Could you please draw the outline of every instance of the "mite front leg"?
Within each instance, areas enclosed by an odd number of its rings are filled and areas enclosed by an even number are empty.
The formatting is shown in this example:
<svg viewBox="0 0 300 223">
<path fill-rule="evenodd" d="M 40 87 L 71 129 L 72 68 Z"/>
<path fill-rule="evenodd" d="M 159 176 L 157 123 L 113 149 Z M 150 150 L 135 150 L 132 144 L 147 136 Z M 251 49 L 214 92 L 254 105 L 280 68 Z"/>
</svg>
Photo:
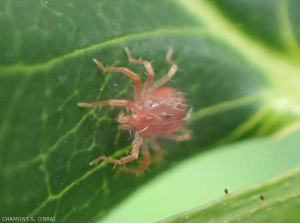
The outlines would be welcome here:
<svg viewBox="0 0 300 223">
<path fill-rule="evenodd" d="M 149 90 L 151 94 L 152 93 L 160 87 L 169 80 L 170 80 L 177 70 L 178 68 L 177 64 L 171 60 L 171 57 L 173 53 L 173 51 L 174 50 L 170 49 L 167 54 L 166 59 L 167 63 L 171 64 L 172 66 L 167 75 L 166 75 L 155 83 Z"/>
<path fill-rule="evenodd" d="M 117 100 L 111 100 L 105 101 L 94 103 L 78 103 L 77 105 L 81 107 L 95 107 L 109 105 L 115 107 L 126 107 L 130 109 L 132 109 L 133 105 L 133 102 L 129 100 L 121 99 L 122 100 L 115 99 Z"/>
<path fill-rule="evenodd" d="M 125 67 L 121 67 L 107 68 L 102 65 L 97 59 L 93 59 L 93 60 L 99 67 L 101 69 L 104 71 L 111 72 L 118 72 L 123 73 L 129 77 L 134 80 L 135 84 L 135 102 L 139 101 L 140 100 L 141 88 L 141 80 L 139 76 L 135 73 L 129 69 Z"/>
<path fill-rule="evenodd" d="M 133 63 L 142 64 L 144 65 L 148 73 L 148 76 L 143 88 L 142 95 L 142 97 L 147 95 L 147 92 L 150 87 L 152 84 L 154 77 L 155 74 L 151 64 L 150 62 L 143 60 L 141 60 L 133 59 L 129 50 L 126 46 L 125 49 L 125 50 L 129 61 Z"/>
<path fill-rule="evenodd" d="M 135 136 L 133 143 L 133 148 L 130 155 L 127 156 L 120 159 L 119 160 L 110 158 L 105 156 L 102 156 L 92 161 L 90 164 L 91 165 L 95 164 L 101 160 L 105 160 L 105 161 L 120 165 L 120 164 L 124 164 L 130 161 L 137 159 L 141 143 L 142 143 L 142 138 L 138 135 L 140 134 L 136 133 Z"/>
<path fill-rule="evenodd" d="M 151 160 L 147 143 L 145 140 L 142 145 L 143 162 L 144 163 L 137 168 L 138 169 L 134 169 L 123 167 L 119 167 L 117 175 L 120 171 L 125 172 L 126 172 L 138 174 L 142 172 L 150 165 L 151 161 Z"/>
</svg>

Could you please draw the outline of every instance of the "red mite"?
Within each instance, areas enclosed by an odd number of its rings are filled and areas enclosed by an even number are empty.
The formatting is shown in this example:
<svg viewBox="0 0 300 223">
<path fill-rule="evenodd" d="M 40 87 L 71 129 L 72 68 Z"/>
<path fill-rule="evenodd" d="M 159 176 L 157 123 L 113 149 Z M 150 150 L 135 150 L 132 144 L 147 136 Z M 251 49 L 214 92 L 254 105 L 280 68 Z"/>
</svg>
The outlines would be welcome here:
<svg viewBox="0 0 300 223">
<path fill-rule="evenodd" d="M 129 69 L 124 67 L 108 68 L 104 67 L 100 62 L 94 59 L 94 62 L 105 72 L 118 72 L 123 73 L 135 81 L 135 95 L 134 102 L 126 99 L 116 99 L 94 103 L 78 103 L 78 106 L 85 107 L 92 107 L 108 105 L 116 107 L 125 107 L 131 110 L 131 114 L 126 116 L 122 113 L 119 115 L 118 120 L 121 129 L 127 130 L 131 129 L 135 130 L 135 134 L 131 154 L 118 160 L 105 156 L 101 156 L 90 163 L 92 165 L 102 160 L 117 164 L 124 164 L 130 161 L 137 159 L 141 145 L 143 157 L 143 164 L 136 169 L 132 169 L 120 166 L 119 170 L 134 173 L 139 173 L 145 170 L 151 162 L 148 147 L 148 141 L 155 152 L 157 162 L 162 158 L 161 148 L 157 142 L 156 137 L 164 138 L 177 141 L 190 140 L 190 132 L 183 127 L 185 120 L 190 114 L 191 109 L 187 115 L 187 105 L 184 97 L 182 93 L 173 88 L 167 87 L 159 88 L 164 84 L 174 75 L 178 68 L 175 62 L 171 61 L 172 49 L 169 50 L 166 57 L 166 61 L 173 66 L 166 75 L 153 84 L 154 72 L 150 62 L 142 60 L 133 59 L 128 49 L 124 48 L 130 62 L 144 65 L 148 73 L 147 79 L 143 87 L 139 76 Z M 173 134 L 177 132 L 180 134 Z"/>
</svg>

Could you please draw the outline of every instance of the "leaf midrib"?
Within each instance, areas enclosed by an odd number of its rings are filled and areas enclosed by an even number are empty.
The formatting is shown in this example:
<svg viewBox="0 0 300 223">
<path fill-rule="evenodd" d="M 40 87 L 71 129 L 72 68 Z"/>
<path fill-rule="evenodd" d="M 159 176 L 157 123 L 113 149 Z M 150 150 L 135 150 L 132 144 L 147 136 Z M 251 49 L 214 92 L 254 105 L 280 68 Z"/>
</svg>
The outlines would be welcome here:
<svg viewBox="0 0 300 223">
<path fill-rule="evenodd" d="M 105 47 L 113 44 L 120 43 L 132 40 L 136 40 L 142 38 L 158 35 L 175 34 L 180 34 L 193 33 L 204 34 L 203 29 L 199 28 L 186 28 L 182 29 L 176 28 L 170 29 L 157 29 L 149 31 L 137 33 L 130 34 L 110 39 L 103 42 L 93 44 L 86 47 L 75 50 L 54 58 L 48 61 L 38 64 L 24 64 L 20 63 L 10 66 L 1 66 L 0 68 L 4 73 L 8 74 L 17 72 L 21 72 L 25 74 L 31 74 L 37 71 L 45 70 L 57 63 L 70 58 L 82 55 L 88 51 Z"/>
<path fill-rule="evenodd" d="M 274 93 L 294 100 L 298 106 L 300 103 L 300 92 L 299 88 L 300 80 L 300 64 L 299 60 L 293 60 L 293 55 L 281 53 L 266 47 L 260 42 L 252 39 L 232 24 L 230 20 L 223 16 L 212 4 L 207 1 L 187 0 L 177 0 L 177 3 L 181 5 L 189 14 L 193 15 L 195 19 L 204 24 L 210 33 L 217 38 L 225 42 L 238 52 L 245 58 L 261 70 L 268 78 L 273 88 Z"/>
</svg>

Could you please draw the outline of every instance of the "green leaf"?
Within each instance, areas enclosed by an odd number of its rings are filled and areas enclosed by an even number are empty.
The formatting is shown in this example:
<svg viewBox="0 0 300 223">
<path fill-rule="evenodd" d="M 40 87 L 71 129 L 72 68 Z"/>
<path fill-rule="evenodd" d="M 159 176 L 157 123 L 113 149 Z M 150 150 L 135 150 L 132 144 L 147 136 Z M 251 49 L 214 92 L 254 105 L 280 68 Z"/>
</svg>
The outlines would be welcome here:
<svg viewBox="0 0 300 223">
<path fill-rule="evenodd" d="M 253 139 L 226 145 L 219 146 L 211 150 L 196 155 L 180 163 L 167 172 L 156 178 L 131 195 L 131 196 L 119 205 L 101 222 L 106 223 L 116 222 L 129 223 L 135 222 L 152 223 L 203 205 L 210 202 L 218 199 L 224 195 L 224 188 L 228 188 L 230 194 L 243 190 L 251 185 L 255 185 L 275 177 L 295 168 L 299 167 L 299 162 L 300 152 L 299 148 L 300 142 L 300 131 L 298 130 L 279 140 L 275 140 L 271 137 L 257 139 Z"/>
<path fill-rule="evenodd" d="M 275 222 L 273 223 L 282 222 L 298 222 L 300 215 L 299 211 L 300 205 L 300 190 L 299 186 L 300 182 L 300 169 L 298 168 L 276 178 L 244 190 L 240 192 L 226 195 L 215 201 L 190 211 L 184 212 L 170 218 L 160 221 L 160 223 L 178 223 L 201 222 Z"/>
<path fill-rule="evenodd" d="M 143 184 L 180 161 L 200 152 L 218 145 L 252 137 L 258 137 L 278 133 L 279 136 L 299 126 L 300 102 L 299 85 L 300 81 L 299 48 L 299 17 L 294 9 L 300 6 L 297 1 L 275 1 L 279 4 L 264 3 L 265 7 L 260 11 L 256 11 L 259 1 L 255 0 L 241 6 L 235 1 L 224 1 L 225 7 L 220 2 L 190 0 L 182 1 L 110 1 L 14 0 L 8 0 L 0 2 L 0 104 L 0 148 L 1 216 L 44 216 L 55 217 L 58 222 L 89 222 L 104 217 L 110 210 Z M 191 141 L 178 143 L 162 141 L 161 145 L 165 149 L 163 161 L 150 167 L 151 171 L 138 176 L 123 174 L 115 178 L 112 164 L 102 162 L 95 166 L 89 166 L 89 162 L 102 154 L 116 158 L 124 157 L 131 147 L 130 133 L 118 129 L 116 118 L 121 109 L 93 109 L 76 107 L 78 102 L 93 102 L 115 98 L 133 98 L 132 82 L 125 75 L 114 73 L 103 74 L 91 60 L 95 57 L 106 66 L 125 66 L 137 71 L 145 81 L 145 68 L 128 63 L 124 50 L 125 45 L 129 48 L 133 56 L 151 61 L 158 78 L 166 74 L 170 66 L 164 62 L 167 50 L 172 47 L 174 51 L 173 58 L 180 69 L 168 85 L 187 93 L 188 102 L 194 109 L 194 114 L 187 124 L 193 133 Z M 248 19 L 243 10 L 258 14 L 258 24 Z M 277 20 L 265 15 L 266 12 L 276 16 Z M 259 28 L 257 24 L 273 29 Z M 139 162 L 127 165 L 137 167 Z M 234 12 L 241 9 L 239 14 Z"/>
</svg>

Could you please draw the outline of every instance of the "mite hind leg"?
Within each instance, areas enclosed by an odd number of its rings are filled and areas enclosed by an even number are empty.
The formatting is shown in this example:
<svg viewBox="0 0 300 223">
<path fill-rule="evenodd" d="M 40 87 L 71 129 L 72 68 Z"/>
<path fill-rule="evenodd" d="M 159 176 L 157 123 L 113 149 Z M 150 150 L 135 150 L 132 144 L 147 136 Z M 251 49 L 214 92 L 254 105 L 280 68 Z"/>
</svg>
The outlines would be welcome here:
<svg viewBox="0 0 300 223">
<path fill-rule="evenodd" d="M 185 141 L 190 139 L 191 135 L 191 131 L 184 128 L 182 128 L 178 131 L 182 134 L 173 134 L 161 135 L 158 137 L 163 138 L 176 141 Z"/>
<path fill-rule="evenodd" d="M 142 140 L 138 133 L 136 133 L 135 136 L 133 143 L 133 148 L 130 155 L 129 155 L 118 160 L 117 159 L 113 159 L 109 157 L 103 156 L 101 156 L 91 162 L 90 165 L 91 165 L 95 164 L 101 160 L 106 160 L 104 161 L 110 162 L 116 164 L 124 164 L 130 161 L 137 159 L 140 147 Z"/>
<path fill-rule="evenodd" d="M 155 153 L 155 161 L 158 162 L 160 161 L 163 155 L 162 150 L 160 146 L 154 137 L 153 137 L 149 139 L 150 144 Z"/>
<path fill-rule="evenodd" d="M 143 163 L 137 169 L 133 169 L 125 167 L 119 167 L 118 169 L 117 176 L 120 171 L 124 172 L 133 173 L 138 174 L 142 172 L 150 165 L 151 161 L 151 160 L 148 147 L 146 140 L 143 141 L 142 145 Z"/>
</svg>

